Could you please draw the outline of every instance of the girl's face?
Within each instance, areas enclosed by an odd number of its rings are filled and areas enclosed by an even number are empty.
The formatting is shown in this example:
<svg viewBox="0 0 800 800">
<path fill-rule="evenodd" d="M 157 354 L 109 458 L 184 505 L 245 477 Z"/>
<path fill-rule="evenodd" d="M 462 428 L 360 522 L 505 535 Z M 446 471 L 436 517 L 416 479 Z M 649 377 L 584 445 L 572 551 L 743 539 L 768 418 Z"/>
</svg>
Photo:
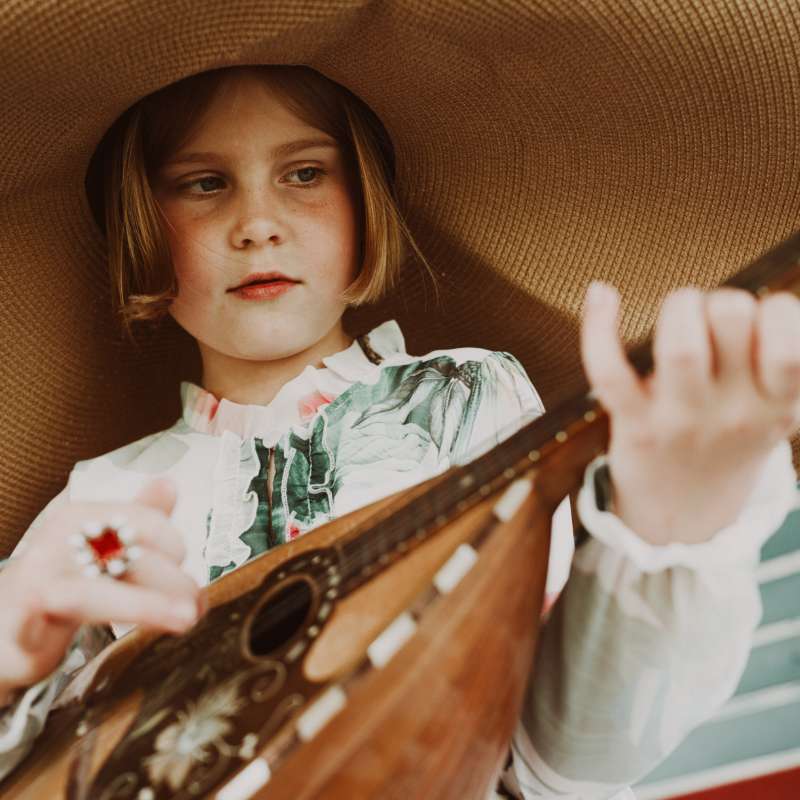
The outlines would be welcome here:
<svg viewBox="0 0 800 800">
<path fill-rule="evenodd" d="M 299 119 L 258 79 L 246 73 L 235 77 L 219 92 L 194 136 L 167 161 L 154 180 L 153 192 L 167 219 L 167 234 L 179 290 L 169 310 L 177 322 L 197 340 L 203 354 L 209 349 L 231 357 L 252 360 L 271 360 L 293 356 L 341 330 L 340 319 L 346 306 L 338 297 L 356 277 L 358 248 L 357 222 L 351 180 L 334 139 Z M 273 296 L 247 297 L 233 290 L 255 273 L 278 272 L 296 282 Z"/>
</svg>

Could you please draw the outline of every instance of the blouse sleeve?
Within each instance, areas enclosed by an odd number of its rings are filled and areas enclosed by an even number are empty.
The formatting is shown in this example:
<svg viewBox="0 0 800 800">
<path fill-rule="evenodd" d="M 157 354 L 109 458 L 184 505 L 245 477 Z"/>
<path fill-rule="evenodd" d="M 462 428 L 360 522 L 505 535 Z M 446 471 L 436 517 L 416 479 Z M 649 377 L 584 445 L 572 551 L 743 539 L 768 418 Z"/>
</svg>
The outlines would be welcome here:
<svg viewBox="0 0 800 800">
<path fill-rule="evenodd" d="M 112 641 L 113 637 L 105 626 L 85 625 L 78 629 L 61 662 L 52 673 L 34 685 L 18 693 L 10 705 L 0 708 L 0 780 L 10 773 L 32 748 L 35 739 L 42 730 L 51 707 L 77 670 Z M 61 504 L 68 502 L 68 487 L 65 488 L 53 498 L 35 518 L 8 559 L 0 560 L 0 571 L 22 554 L 35 537 L 31 535 L 48 515 Z"/>
<path fill-rule="evenodd" d="M 503 780 L 521 798 L 629 798 L 627 787 L 651 771 L 699 724 L 710 716 L 733 694 L 743 671 L 762 610 L 755 572 L 761 547 L 797 503 L 797 490 L 789 443 L 784 441 L 769 455 L 756 486 L 735 521 L 704 543 L 655 545 L 645 542 L 604 507 L 602 487 L 609 484 L 604 455 L 589 464 L 578 499 L 579 518 L 592 536 L 577 550 L 567 585 L 542 629 L 533 674 L 512 743 L 513 761 Z"/>
<path fill-rule="evenodd" d="M 473 460 L 506 439 L 526 424 L 544 413 L 544 404 L 519 361 L 511 354 L 492 350 L 480 361 L 470 363 L 471 384 L 469 394 L 459 414 L 458 430 L 450 449 L 450 459 L 452 464 L 463 464 Z"/>
</svg>

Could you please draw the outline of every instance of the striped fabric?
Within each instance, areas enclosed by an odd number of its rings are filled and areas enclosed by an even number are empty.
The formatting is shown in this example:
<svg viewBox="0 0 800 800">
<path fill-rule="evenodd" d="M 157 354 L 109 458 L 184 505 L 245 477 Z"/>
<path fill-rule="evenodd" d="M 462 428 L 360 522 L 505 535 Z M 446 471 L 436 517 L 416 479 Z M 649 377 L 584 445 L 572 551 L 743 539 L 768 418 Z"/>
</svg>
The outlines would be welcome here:
<svg viewBox="0 0 800 800">
<path fill-rule="evenodd" d="M 669 798 L 700 798 L 707 800 L 783 800 L 800 796 L 800 509 L 789 516 L 781 528 L 762 547 L 758 578 L 764 611 L 745 670 L 734 695 L 714 717 L 692 733 L 676 751 L 636 787 L 638 800 L 665 800 Z"/>
</svg>

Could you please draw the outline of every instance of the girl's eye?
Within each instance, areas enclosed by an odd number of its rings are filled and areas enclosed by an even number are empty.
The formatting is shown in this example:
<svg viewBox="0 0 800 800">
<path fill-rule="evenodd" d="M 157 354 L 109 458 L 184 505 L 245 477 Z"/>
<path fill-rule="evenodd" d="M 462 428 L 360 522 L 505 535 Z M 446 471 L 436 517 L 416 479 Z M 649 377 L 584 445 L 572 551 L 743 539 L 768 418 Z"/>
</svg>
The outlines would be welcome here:
<svg viewBox="0 0 800 800">
<path fill-rule="evenodd" d="M 325 170 L 318 167 L 308 166 L 288 172 L 288 175 L 297 175 L 300 180 L 300 183 L 294 185 L 311 186 L 316 185 L 321 182 L 321 177 L 326 174 Z M 314 179 L 315 175 L 320 177 L 318 179 Z M 311 178 L 311 180 L 306 180 L 303 178 Z"/>
<path fill-rule="evenodd" d="M 286 175 L 297 175 L 298 181 L 288 181 L 295 186 L 299 186 L 304 188 L 318 185 L 321 181 L 323 175 L 327 174 L 325 170 L 318 167 L 308 166 L 291 171 Z M 222 182 L 222 179 L 215 176 L 204 176 L 179 185 L 178 189 L 185 190 L 190 189 L 196 185 L 205 184 L 208 191 L 190 192 L 190 194 L 204 196 L 208 196 L 214 191 L 213 186 L 214 181 Z M 212 187 L 208 187 L 208 182 L 212 182 Z"/>
<path fill-rule="evenodd" d="M 214 176 L 204 176 L 182 184 L 178 188 L 182 190 L 191 188 L 197 184 L 205 183 L 211 181 L 218 181 L 222 180 Z M 197 193 L 192 192 L 192 194 L 199 194 L 204 195 L 210 193 L 202 191 Z"/>
</svg>

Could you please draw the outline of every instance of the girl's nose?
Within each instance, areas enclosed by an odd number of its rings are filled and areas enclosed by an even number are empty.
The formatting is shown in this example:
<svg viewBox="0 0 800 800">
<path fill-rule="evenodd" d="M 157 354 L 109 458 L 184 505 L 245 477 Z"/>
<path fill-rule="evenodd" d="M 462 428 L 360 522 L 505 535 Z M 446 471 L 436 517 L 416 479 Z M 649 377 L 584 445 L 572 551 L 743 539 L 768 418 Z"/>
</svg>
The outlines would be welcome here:
<svg viewBox="0 0 800 800">
<path fill-rule="evenodd" d="M 232 231 L 232 246 L 239 248 L 247 246 L 260 246 L 270 242 L 274 244 L 280 243 L 284 237 L 283 225 L 279 219 L 275 204 L 262 197 L 256 199 L 252 196 L 242 202 L 237 212 L 238 216 Z"/>
<path fill-rule="evenodd" d="M 240 248 L 248 246 L 260 246 L 270 242 L 277 245 L 283 239 L 278 233 L 275 225 L 264 219 L 254 218 L 250 218 L 240 222 L 236 227 L 233 235 L 234 239 L 233 243 L 235 247 Z"/>
</svg>

